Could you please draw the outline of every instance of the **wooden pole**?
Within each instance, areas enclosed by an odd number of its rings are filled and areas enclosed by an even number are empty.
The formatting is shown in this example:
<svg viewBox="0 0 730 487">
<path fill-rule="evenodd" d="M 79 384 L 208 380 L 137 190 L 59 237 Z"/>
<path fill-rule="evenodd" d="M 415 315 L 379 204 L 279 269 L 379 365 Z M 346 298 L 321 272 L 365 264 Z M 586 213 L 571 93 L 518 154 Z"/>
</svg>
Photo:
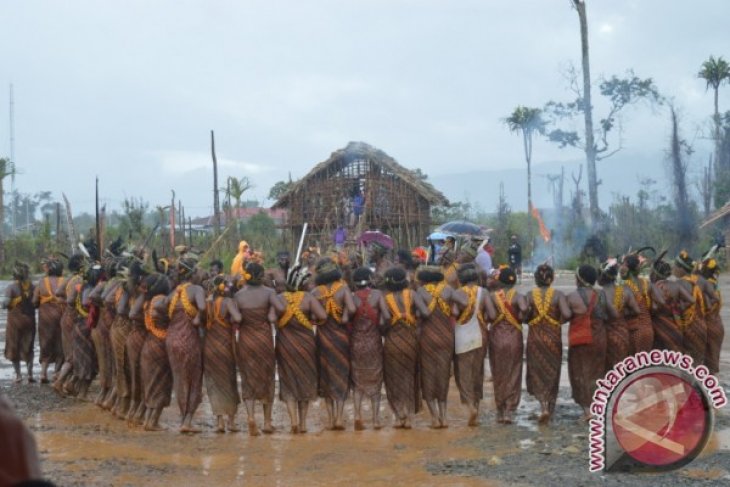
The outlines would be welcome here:
<svg viewBox="0 0 730 487">
<path fill-rule="evenodd" d="M 185 242 L 185 227 L 184 229 L 185 222 L 183 210 L 181 200 L 178 200 L 178 214 L 177 214 L 179 221 L 179 226 L 181 233 L 181 242 L 184 246 Z"/>
<path fill-rule="evenodd" d="M 213 172 L 214 180 L 213 184 L 214 188 L 214 229 L 216 237 L 220 232 L 220 211 L 219 200 L 218 179 L 217 156 L 216 158 L 215 145 L 214 132 L 215 131 L 211 130 L 211 152 L 213 164 Z"/>
<path fill-rule="evenodd" d="M 104 251 L 103 250 L 101 238 L 101 222 L 100 218 L 99 195 L 99 180 L 96 176 L 95 185 L 95 212 L 96 222 L 95 220 L 97 252 L 100 259 Z"/>
<path fill-rule="evenodd" d="M 189 245 L 192 246 L 193 244 L 192 224 L 192 218 L 188 216 L 189 239 Z"/>
<path fill-rule="evenodd" d="M 172 196 L 170 210 L 170 220 L 169 224 L 170 232 L 170 239 L 171 251 L 174 251 L 175 245 L 175 213 L 176 209 L 175 202 L 175 192 L 176 191 L 172 190 Z"/>
<path fill-rule="evenodd" d="M 60 243 L 60 233 L 61 217 L 60 202 L 56 202 L 56 241 L 57 247 Z"/>
</svg>

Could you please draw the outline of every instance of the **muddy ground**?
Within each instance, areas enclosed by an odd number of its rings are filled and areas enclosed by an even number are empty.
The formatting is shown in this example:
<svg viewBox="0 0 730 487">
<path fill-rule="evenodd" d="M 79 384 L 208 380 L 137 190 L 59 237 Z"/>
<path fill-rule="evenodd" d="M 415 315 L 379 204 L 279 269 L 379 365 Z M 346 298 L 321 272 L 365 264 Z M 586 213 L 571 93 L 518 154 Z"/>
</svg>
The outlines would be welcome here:
<svg viewBox="0 0 730 487">
<path fill-rule="evenodd" d="M 244 413 L 240 409 L 238 417 L 244 432 L 220 434 L 213 433 L 213 419 L 206 401 L 195 418 L 205 432 L 193 437 L 177 434 L 178 417 L 175 403 L 164 412 L 162 421 L 169 430 L 150 434 L 138 428 L 129 429 L 126 424 L 89 403 L 57 397 L 50 387 L 37 384 L 12 385 L 9 364 L 0 359 L 0 386 L 37 438 L 45 476 L 59 485 L 335 485 L 542 485 L 547 486 L 600 485 L 730 485 L 730 408 L 718 411 L 716 434 L 701 457 L 681 470 L 666 474 L 592 474 L 588 473 L 587 424 L 578 421 L 580 410 L 572 401 L 564 362 L 556 416 L 550 425 L 538 426 L 534 420 L 539 405 L 524 391 L 515 426 L 498 425 L 495 420 L 492 385 L 486 381 L 481 426 L 469 429 L 452 383 L 448 430 L 429 430 L 428 412 L 420 412 L 411 431 L 394 430 L 385 399 L 381 408 L 387 425 L 383 430 L 353 431 L 351 405 L 347 406 L 349 419 L 346 432 L 323 431 L 324 405 L 316 402 L 310 409 L 310 433 L 303 435 L 290 435 L 285 407 L 278 401 L 275 406 L 275 423 L 279 429 L 270 436 L 249 437 L 245 429 Z M 721 379 L 726 391 L 730 392 L 730 345 L 725 340 Z M 730 295 L 730 276 L 723 276 L 725 295 Z M 0 343 L 4 337 L 4 314 L 0 318 Z M 730 324 L 730 308 L 726 307 L 723 317 Z M 559 284 L 570 285 L 570 278 L 562 278 Z"/>
</svg>

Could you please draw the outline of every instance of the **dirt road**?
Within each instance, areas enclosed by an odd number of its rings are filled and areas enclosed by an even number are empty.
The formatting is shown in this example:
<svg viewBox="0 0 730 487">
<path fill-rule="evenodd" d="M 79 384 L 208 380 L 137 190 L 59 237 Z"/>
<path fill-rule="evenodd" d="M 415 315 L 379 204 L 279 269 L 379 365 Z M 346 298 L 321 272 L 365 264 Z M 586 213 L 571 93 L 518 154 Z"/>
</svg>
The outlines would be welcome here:
<svg viewBox="0 0 730 487">
<path fill-rule="evenodd" d="M 11 385 L 9 363 L 0 359 L 0 385 L 37 437 L 46 476 L 60 485 L 402 485 L 542 485 L 563 487 L 577 485 L 730 485 L 730 408 L 722 409 L 717 416 L 717 432 L 702 457 L 678 472 L 658 475 L 590 474 L 587 470 L 587 425 L 578 421 L 580 410 L 571 400 L 565 363 L 555 420 L 549 426 L 539 427 L 533 419 L 539 406 L 524 390 L 516 425 L 506 426 L 496 424 L 491 383 L 487 382 L 481 427 L 468 428 L 453 384 L 449 404 L 449 429 L 429 430 L 427 413 L 420 413 L 411 431 L 396 430 L 390 427 L 390 413 L 384 400 L 382 409 L 388 425 L 382 430 L 353 431 L 351 419 L 345 432 L 323 431 L 325 412 L 321 402 L 311 408 L 310 432 L 305 435 L 290 435 L 285 407 L 278 401 L 275 406 L 275 424 L 280 428 L 272 435 L 252 438 L 245 433 L 214 434 L 213 419 L 206 401 L 195 419 L 205 430 L 198 436 L 183 436 L 176 432 L 178 416 L 174 405 L 165 411 L 162 421 L 170 430 L 151 434 L 127 426 L 91 404 L 57 397 L 47 385 Z M 730 392 L 730 339 L 725 341 L 721 378 L 726 391 Z M 725 295 L 730 295 L 729 276 L 723 276 Z M 4 315 L 0 315 L 0 342 L 4 337 Z M 723 320 L 730 324 L 730 307 L 725 307 Z M 561 279 L 561 286 L 570 286 L 570 279 Z M 349 402 L 347 418 L 353 418 Z M 244 412 L 240 411 L 238 420 L 243 423 Z"/>
</svg>

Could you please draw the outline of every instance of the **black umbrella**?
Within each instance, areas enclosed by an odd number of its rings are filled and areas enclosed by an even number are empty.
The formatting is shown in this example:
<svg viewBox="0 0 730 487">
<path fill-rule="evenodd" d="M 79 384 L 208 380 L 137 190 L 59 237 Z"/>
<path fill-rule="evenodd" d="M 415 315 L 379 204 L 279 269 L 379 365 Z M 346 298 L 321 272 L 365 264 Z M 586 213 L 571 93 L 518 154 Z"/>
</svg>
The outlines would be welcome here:
<svg viewBox="0 0 730 487">
<path fill-rule="evenodd" d="M 486 236 L 484 229 L 478 225 L 467 221 L 450 221 L 438 227 L 435 231 L 459 235 Z"/>
</svg>

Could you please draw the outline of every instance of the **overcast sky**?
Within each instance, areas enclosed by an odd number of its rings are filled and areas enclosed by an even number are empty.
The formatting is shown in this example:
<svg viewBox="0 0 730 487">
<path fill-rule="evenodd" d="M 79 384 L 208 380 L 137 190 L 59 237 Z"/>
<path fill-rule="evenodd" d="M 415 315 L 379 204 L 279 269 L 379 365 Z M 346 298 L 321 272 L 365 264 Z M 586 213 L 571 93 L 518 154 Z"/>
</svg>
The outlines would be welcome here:
<svg viewBox="0 0 730 487">
<path fill-rule="evenodd" d="M 568 0 L 489 1 L 485 0 L 130 1 L 25 1 L 2 2 L 0 40 L 0 153 L 9 153 L 8 85 L 14 83 L 17 185 L 21 192 L 64 191 L 78 210 L 92 210 L 94 175 L 100 176 L 103 196 L 113 209 L 127 196 L 141 196 L 153 205 L 167 202 L 173 187 L 192 215 L 208 214 L 212 208 L 209 133 L 214 128 L 222 175 L 249 176 L 256 186 L 251 195 L 262 200 L 275 180 L 302 176 L 315 164 L 352 140 L 363 140 L 387 152 L 405 166 L 425 170 L 438 188 L 438 174 L 523 166 L 521 140 L 507 131 L 501 121 L 516 105 L 541 106 L 548 100 L 570 98 L 560 71 L 572 62 L 580 65 L 579 21 Z M 634 69 L 640 77 L 653 77 L 664 94 L 674 99 L 682 113 L 686 134 L 702 152 L 711 144 L 696 135 L 712 110 L 712 96 L 695 74 L 709 54 L 730 56 L 730 1 L 588 0 L 588 8 L 593 78 Z M 667 114 L 639 108 L 627 112 L 624 127 L 624 153 L 661 157 L 668 134 Z M 580 153 L 537 142 L 534 157 L 536 162 L 579 159 Z M 470 195 L 491 208 L 497 195 Z M 721 109 L 730 109 L 730 88 L 722 89 Z"/>
</svg>

